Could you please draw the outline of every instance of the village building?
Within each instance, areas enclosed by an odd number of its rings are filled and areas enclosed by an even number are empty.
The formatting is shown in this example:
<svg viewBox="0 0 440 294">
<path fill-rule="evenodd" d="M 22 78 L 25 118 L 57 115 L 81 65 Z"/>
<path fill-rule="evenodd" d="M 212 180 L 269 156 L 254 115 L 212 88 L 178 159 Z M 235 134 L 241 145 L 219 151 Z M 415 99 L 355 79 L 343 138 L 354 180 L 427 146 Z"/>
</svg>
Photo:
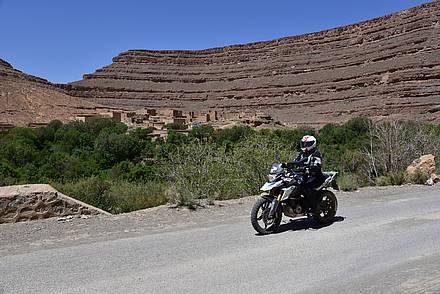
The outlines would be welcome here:
<svg viewBox="0 0 440 294">
<path fill-rule="evenodd" d="M 107 117 L 119 122 L 126 124 L 130 128 L 149 128 L 153 129 L 150 137 L 157 138 L 162 138 L 166 139 L 168 135 L 168 129 L 167 125 L 174 124 L 173 129 L 178 125 L 184 126 L 181 129 L 175 129 L 176 132 L 187 134 L 193 127 L 203 125 L 210 125 L 214 127 L 220 127 L 238 123 L 248 125 L 252 127 L 257 127 L 272 123 L 273 119 L 268 115 L 262 112 L 247 112 L 243 111 L 235 112 L 220 112 L 215 110 L 203 111 L 184 111 L 176 109 L 161 109 L 145 108 L 143 109 L 129 111 L 104 109 L 100 109 L 94 114 L 81 114 L 76 117 L 77 120 L 85 122 L 95 117 Z"/>
</svg>

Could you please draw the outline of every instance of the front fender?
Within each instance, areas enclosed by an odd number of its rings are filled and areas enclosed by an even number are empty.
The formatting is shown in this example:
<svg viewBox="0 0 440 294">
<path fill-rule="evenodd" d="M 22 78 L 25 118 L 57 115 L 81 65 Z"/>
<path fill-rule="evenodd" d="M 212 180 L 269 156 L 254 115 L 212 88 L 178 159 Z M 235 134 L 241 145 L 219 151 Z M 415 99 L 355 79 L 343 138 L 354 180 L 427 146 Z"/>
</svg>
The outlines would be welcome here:
<svg viewBox="0 0 440 294">
<path fill-rule="evenodd" d="M 268 192 L 275 188 L 280 187 L 283 183 L 282 181 L 278 181 L 276 182 L 267 182 L 259 189 L 262 191 Z"/>
</svg>

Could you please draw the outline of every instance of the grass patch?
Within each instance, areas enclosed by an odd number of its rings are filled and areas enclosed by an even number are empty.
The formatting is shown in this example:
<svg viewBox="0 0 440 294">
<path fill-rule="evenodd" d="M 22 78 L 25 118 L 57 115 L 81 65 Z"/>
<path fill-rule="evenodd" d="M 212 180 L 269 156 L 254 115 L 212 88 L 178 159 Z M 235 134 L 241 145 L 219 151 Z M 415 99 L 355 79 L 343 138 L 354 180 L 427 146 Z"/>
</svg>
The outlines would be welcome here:
<svg viewBox="0 0 440 294">
<path fill-rule="evenodd" d="M 157 206 L 165 204 L 168 202 L 165 192 L 167 186 L 165 184 L 158 182 L 137 183 L 127 182 L 115 182 L 106 193 L 107 197 L 111 200 L 112 203 L 116 203 L 112 210 L 113 213 L 120 213 L 133 211 Z"/>
<path fill-rule="evenodd" d="M 165 195 L 166 185 L 158 182 L 136 183 L 125 181 L 107 181 L 103 180 L 98 177 L 83 178 L 77 182 L 59 183 L 50 183 L 59 191 L 69 196 L 91 205 L 112 213 L 123 213 L 152 207 L 164 204 L 168 201 Z"/>
<path fill-rule="evenodd" d="M 377 186 L 388 186 L 392 185 L 390 180 L 389 177 L 385 176 L 378 176 L 380 177 L 376 178 L 376 182 L 375 182 Z"/>
<path fill-rule="evenodd" d="M 388 173 L 388 174 L 383 176 L 379 176 L 376 180 L 376 185 L 379 186 L 388 186 L 393 185 L 397 186 L 405 184 L 407 182 L 406 178 L 406 174 L 403 172 L 396 172 L 392 173 Z"/>
<path fill-rule="evenodd" d="M 340 189 L 344 191 L 354 191 L 358 189 L 359 187 L 359 185 L 358 180 L 356 176 L 352 174 L 344 174 L 340 176 L 339 175 L 337 182 Z"/>
</svg>

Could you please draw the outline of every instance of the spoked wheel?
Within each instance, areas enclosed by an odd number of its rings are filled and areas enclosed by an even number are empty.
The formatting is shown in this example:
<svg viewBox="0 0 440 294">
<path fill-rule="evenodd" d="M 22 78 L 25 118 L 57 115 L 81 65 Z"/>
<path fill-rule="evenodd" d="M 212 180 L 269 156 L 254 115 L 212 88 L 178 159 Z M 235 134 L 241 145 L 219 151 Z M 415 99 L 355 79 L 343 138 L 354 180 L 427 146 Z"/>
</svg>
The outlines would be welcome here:
<svg viewBox="0 0 440 294">
<path fill-rule="evenodd" d="M 270 200 L 263 198 L 259 198 L 255 203 L 251 211 L 251 222 L 254 229 L 259 233 L 263 235 L 274 233 L 278 229 L 282 218 L 281 205 L 278 210 L 275 214 L 275 218 L 269 218 L 269 213 L 273 204 Z"/>
<path fill-rule="evenodd" d="M 331 222 L 334 218 L 336 214 L 338 206 L 338 204 L 336 196 L 330 191 L 324 190 L 326 191 L 322 191 L 322 199 L 319 205 L 319 214 L 317 214 L 313 215 L 314 219 L 319 222 L 324 224 L 327 223 Z"/>
</svg>

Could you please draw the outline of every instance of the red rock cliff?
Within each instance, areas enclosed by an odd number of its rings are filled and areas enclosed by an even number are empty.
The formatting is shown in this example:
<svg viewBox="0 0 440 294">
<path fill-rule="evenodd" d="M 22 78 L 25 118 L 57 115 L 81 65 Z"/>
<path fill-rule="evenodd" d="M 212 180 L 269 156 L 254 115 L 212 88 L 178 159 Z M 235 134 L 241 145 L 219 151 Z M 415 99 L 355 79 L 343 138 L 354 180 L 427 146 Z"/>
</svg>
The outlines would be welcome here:
<svg viewBox="0 0 440 294">
<path fill-rule="evenodd" d="M 76 97 L 72 97 L 64 93 L 57 87 L 43 79 L 23 73 L 15 69 L 7 62 L 0 59 L 0 124 L 17 125 L 26 125 L 32 123 L 46 123 L 56 119 L 61 120 L 66 122 L 75 119 L 76 114 L 90 113 L 94 113 L 96 105 L 93 103 Z"/>
<path fill-rule="evenodd" d="M 440 105 L 440 1 L 428 4 L 370 21 L 317 33 L 262 42 L 196 51 L 164 51 L 130 50 L 114 58 L 112 64 L 83 77 L 84 79 L 67 86 L 69 94 L 111 106 L 181 107 L 194 109 L 211 108 L 229 110 L 247 109 L 264 110 L 285 121 L 310 124 L 319 124 L 327 122 L 341 122 L 355 116 L 365 115 L 375 118 L 407 118 L 440 121 L 440 114 L 435 112 L 435 105 Z"/>
</svg>

